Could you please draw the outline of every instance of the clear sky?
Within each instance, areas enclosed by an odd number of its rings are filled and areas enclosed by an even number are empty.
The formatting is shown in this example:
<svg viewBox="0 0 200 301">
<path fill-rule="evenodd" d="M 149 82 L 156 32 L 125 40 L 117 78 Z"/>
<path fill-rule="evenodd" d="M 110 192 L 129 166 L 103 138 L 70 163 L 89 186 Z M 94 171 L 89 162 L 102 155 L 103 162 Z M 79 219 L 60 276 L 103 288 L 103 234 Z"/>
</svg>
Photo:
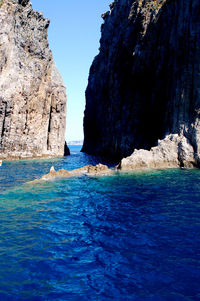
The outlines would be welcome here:
<svg viewBox="0 0 200 301">
<path fill-rule="evenodd" d="M 94 58 L 98 53 L 100 34 L 100 27 L 103 22 L 101 14 L 108 10 L 111 0 L 31 0 L 34 9 L 43 12 L 44 17 L 49 18 L 51 21 L 48 33 L 49 44 L 52 51 L 55 62 L 62 76 L 67 89 L 67 95 L 68 99 L 67 106 L 67 122 L 66 139 L 67 141 L 83 139 L 83 113 L 85 106 L 85 90 L 87 85 L 89 70 L 90 67 Z"/>
</svg>

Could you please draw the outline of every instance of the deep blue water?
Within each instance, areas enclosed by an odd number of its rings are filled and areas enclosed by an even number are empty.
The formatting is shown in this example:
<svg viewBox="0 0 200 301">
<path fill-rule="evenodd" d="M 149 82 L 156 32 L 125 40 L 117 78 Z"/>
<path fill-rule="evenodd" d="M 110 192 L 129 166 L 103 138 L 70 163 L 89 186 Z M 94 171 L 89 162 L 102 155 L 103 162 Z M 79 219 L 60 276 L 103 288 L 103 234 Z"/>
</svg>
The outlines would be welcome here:
<svg viewBox="0 0 200 301">
<path fill-rule="evenodd" d="M 159 301 L 200 300 L 200 170 L 162 170 L 117 174 L 113 176 L 90 178 L 85 176 L 77 178 L 64 179 L 32 185 L 24 185 L 23 183 L 47 173 L 52 165 L 57 169 L 62 168 L 71 169 L 79 167 L 89 163 L 98 163 L 100 159 L 79 153 L 79 147 L 71 147 L 72 155 L 68 157 L 50 160 L 11 162 L 4 162 L 0 170 L 0 300 L 88 300 L 95 301 L 108 300 Z"/>
</svg>

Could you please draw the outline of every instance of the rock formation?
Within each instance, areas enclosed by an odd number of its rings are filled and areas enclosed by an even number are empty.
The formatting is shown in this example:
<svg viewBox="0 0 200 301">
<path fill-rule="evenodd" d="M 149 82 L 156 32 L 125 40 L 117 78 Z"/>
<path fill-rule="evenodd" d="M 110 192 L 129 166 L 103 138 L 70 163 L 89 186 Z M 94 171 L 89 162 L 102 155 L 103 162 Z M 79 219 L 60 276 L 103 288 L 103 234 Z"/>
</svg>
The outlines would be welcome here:
<svg viewBox="0 0 200 301">
<path fill-rule="evenodd" d="M 129 170 L 149 168 L 175 168 L 182 167 L 191 168 L 198 165 L 194 157 L 194 151 L 192 146 L 188 140 L 183 136 L 176 134 L 172 134 L 165 137 L 165 139 L 158 141 L 158 146 L 150 148 L 150 151 L 142 149 L 139 150 L 135 149 L 132 155 L 126 158 L 122 159 L 120 163 L 117 168 L 123 171 Z"/>
<path fill-rule="evenodd" d="M 114 173 L 114 171 L 110 169 L 105 165 L 101 164 L 97 164 L 96 166 L 91 165 L 87 165 L 78 169 L 70 170 L 61 169 L 57 171 L 56 172 L 53 166 L 52 166 L 48 174 L 43 175 L 40 179 L 36 179 L 32 181 L 25 183 L 28 184 L 32 184 L 39 183 L 43 181 L 45 181 L 54 180 L 58 178 L 62 178 L 77 177 L 86 175 L 87 176 L 103 176 L 110 175 Z"/>
<path fill-rule="evenodd" d="M 21 158 L 47 156 L 61 156 L 68 151 L 65 142 L 66 97 L 64 84 L 52 58 L 52 54 L 49 48 L 47 37 L 47 32 L 50 21 L 44 18 L 41 13 L 34 11 L 29 0 L 1 0 L 0 3 L 0 158 Z"/>
<path fill-rule="evenodd" d="M 83 151 L 92 154 L 97 154 L 120 158 L 130 156 L 135 149 L 145 149 L 140 151 L 135 151 L 129 162 L 133 168 L 142 164 L 153 167 L 182 166 L 200 166 L 200 160 L 200 34 L 200 2 L 196 0 L 115 0 L 110 6 L 110 11 L 102 15 L 104 22 L 102 26 L 102 36 L 100 42 L 100 51 L 94 60 L 90 70 L 89 81 L 86 93 L 86 107 L 84 121 L 84 129 L 85 137 Z M 127 159 L 120 166 L 127 167 Z M 146 156 L 147 161 L 137 164 Z M 157 147 L 157 140 L 164 140 L 159 142 Z"/>
</svg>

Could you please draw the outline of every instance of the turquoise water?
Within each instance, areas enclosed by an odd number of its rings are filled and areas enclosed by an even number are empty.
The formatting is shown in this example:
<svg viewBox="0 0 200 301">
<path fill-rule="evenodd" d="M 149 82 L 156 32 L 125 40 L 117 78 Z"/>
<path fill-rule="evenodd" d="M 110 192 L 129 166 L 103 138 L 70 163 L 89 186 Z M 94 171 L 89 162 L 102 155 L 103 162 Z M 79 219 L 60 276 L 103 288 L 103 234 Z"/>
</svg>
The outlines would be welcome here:
<svg viewBox="0 0 200 301">
<path fill-rule="evenodd" d="M 60 179 L 33 185 L 23 185 L 24 182 L 32 180 L 48 172 L 53 164 L 56 170 L 60 168 L 73 169 L 90 163 L 97 164 L 101 159 L 79 153 L 80 147 L 72 147 L 70 157 L 48 160 L 12 162 L 4 162 L 0 170 L 0 300 L 132 300 L 141 301 L 150 300 L 154 301 L 167 300 L 200 300 L 200 170 L 164 170 L 144 172 L 117 174 L 109 177 L 89 178 L 85 176 L 77 178 Z"/>
</svg>

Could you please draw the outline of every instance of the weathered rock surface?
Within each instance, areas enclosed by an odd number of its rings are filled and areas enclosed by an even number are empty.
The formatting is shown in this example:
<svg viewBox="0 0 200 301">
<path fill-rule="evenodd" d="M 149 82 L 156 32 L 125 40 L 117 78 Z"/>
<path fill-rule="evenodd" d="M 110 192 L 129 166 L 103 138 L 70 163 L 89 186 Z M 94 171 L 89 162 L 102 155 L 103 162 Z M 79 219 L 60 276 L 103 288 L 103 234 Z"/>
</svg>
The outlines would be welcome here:
<svg viewBox="0 0 200 301">
<path fill-rule="evenodd" d="M 170 166 L 200 165 L 200 38 L 200 2 L 196 0 L 151 0 L 147 1 L 139 0 L 117 0 L 112 3 L 110 11 L 103 15 L 104 21 L 99 53 L 91 66 L 88 86 L 86 92 L 86 107 L 84 121 L 84 129 L 85 137 L 83 151 L 92 154 L 97 154 L 120 158 L 130 156 L 135 149 L 149 150 L 156 145 L 158 140 L 163 140 L 158 147 L 150 151 L 135 151 L 131 161 L 136 160 L 134 164 L 138 166 L 144 163 L 138 163 L 139 157 L 145 154 L 149 159 L 143 164 L 153 166 L 159 165 Z M 173 144 L 173 155 L 165 157 L 165 150 L 170 153 L 170 145 Z M 182 148 L 185 155 L 181 155 L 181 145 L 187 141 L 187 147 Z M 164 137 L 172 134 L 172 139 Z"/>
<path fill-rule="evenodd" d="M 97 164 L 96 166 L 91 165 L 87 165 L 83 167 L 76 169 L 68 171 L 69 170 L 61 169 L 57 171 L 56 172 L 53 166 L 52 166 L 49 173 L 44 175 L 39 179 L 34 180 L 30 182 L 28 182 L 28 184 L 32 184 L 37 183 L 43 181 L 54 180 L 57 178 L 61 178 L 76 177 L 85 175 L 90 176 L 101 176 L 110 175 L 114 172 L 105 165 L 101 164 Z"/>
<path fill-rule="evenodd" d="M 34 11 L 29 0 L 1 0 L 0 3 L 0 158 L 21 158 L 47 156 L 62 156 L 67 150 L 65 144 L 66 95 L 65 86 L 52 58 L 52 54 L 49 48 L 47 37 L 47 31 L 50 21 L 44 18 L 41 13 Z"/>
<path fill-rule="evenodd" d="M 193 148 L 187 139 L 183 135 L 182 137 L 176 134 L 168 135 L 165 139 L 158 141 L 158 146 L 150 148 L 150 151 L 142 149 L 138 150 L 134 150 L 133 154 L 126 158 L 122 159 L 118 167 L 118 169 L 125 171 L 130 170 L 148 168 L 176 168 L 183 167 L 191 168 L 197 166 L 197 161 L 194 157 L 194 152 Z"/>
</svg>

